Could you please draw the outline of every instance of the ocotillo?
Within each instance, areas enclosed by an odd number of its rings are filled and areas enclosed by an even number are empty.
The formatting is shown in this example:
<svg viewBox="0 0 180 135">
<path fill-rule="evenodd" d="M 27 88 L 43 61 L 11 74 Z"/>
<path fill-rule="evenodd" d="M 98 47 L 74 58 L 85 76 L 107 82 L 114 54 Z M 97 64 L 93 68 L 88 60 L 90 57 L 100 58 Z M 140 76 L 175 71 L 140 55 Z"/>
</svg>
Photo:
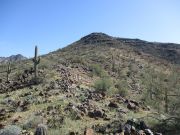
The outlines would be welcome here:
<svg viewBox="0 0 180 135">
<path fill-rule="evenodd" d="M 40 57 L 38 57 L 38 48 L 39 47 L 35 46 L 35 55 L 33 59 L 34 67 L 34 71 L 35 79 L 37 79 L 38 75 L 38 65 L 40 62 Z"/>
</svg>

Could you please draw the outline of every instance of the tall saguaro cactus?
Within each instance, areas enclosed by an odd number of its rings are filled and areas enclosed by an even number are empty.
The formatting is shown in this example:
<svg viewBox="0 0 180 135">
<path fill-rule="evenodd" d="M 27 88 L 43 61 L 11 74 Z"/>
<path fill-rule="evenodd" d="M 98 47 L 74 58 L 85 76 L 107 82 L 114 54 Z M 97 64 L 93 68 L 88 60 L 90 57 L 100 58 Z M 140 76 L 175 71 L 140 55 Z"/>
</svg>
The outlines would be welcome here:
<svg viewBox="0 0 180 135">
<path fill-rule="evenodd" d="M 112 72 L 115 72 L 115 59 L 113 53 L 111 58 L 112 62 Z"/>
<path fill-rule="evenodd" d="M 168 90 L 166 88 L 165 93 L 165 112 L 168 113 Z"/>
<path fill-rule="evenodd" d="M 9 61 L 6 72 L 7 73 L 6 80 L 8 83 L 9 81 L 9 76 L 12 70 L 11 69 L 11 65 Z"/>
<path fill-rule="evenodd" d="M 39 47 L 35 46 L 35 55 L 33 59 L 34 67 L 34 73 L 35 71 L 34 75 L 36 76 L 34 76 L 37 81 L 38 73 L 38 65 L 40 62 L 40 57 L 38 57 L 38 48 Z"/>
<path fill-rule="evenodd" d="M 34 135 L 47 135 L 48 134 L 47 131 L 47 127 L 45 125 L 41 124 L 39 125 L 37 126 L 39 127 L 37 127 Z"/>
</svg>

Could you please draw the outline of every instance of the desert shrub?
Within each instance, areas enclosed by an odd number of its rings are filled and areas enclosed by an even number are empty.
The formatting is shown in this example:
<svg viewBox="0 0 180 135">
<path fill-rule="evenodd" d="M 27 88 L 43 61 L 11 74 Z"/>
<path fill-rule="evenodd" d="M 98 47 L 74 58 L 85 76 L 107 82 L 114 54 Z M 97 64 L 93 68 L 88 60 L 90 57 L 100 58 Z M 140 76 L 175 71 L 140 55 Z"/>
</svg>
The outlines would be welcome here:
<svg viewBox="0 0 180 135">
<path fill-rule="evenodd" d="M 48 68 L 52 65 L 53 61 L 52 62 L 53 58 L 49 60 L 45 58 L 41 57 L 41 61 L 39 65 L 38 66 L 39 69 L 47 69 Z"/>
<path fill-rule="evenodd" d="M 81 95 L 79 98 L 80 101 L 82 102 L 87 98 L 83 95 Z"/>
<path fill-rule="evenodd" d="M 34 103 L 38 103 L 38 97 L 33 95 L 28 95 L 23 98 L 25 102 L 32 104 Z"/>
<path fill-rule="evenodd" d="M 166 103 L 164 101 L 165 90 L 169 87 L 167 87 L 167 83 L 162 81 L 163 80 L 166 78 L 165 74 L 164 74 L 160 72 L 155 70 L 156 69 L 148 68 L 150 69 L 146 69 L 144 74 L 143 75 L 142 80 L 142 84 L 143 84 L 145 89 L 144 90 L 143 94 L 142 95 L 142 99 L 143 99 L 145 103 L 158 110 L 158 112 L 163 112 L 164 110 L 164 106 L 162 104 Z"/>
<path fill-rule="evenodd" d="M 113 87 L 110 87 L 106 93 L 107 93 L 107 95 L 111 96 L 115 94 L 117 94 L 118 89 L 112 86 Z"/>
<path fill-rule="evenodd" d="M 71 58 L 71 62 L 74 63 L 86 64 L 85 59 L 83 57 L 77 56 L 75 56 Z"/>
<path fill-rule="evenodd" d="M 105 92 L 109 90 L 110 88 L 111 86 L 112 88 L 112 80 L 111 79 L 106 77 L 107 78 L 102 78 L 96 81 L 94 85 L 95 90 L 98 92 Z"/>
<path fill-rule="evenodd" d="M 85 128 L 85 124 L 78 120 L 73 120 L 69 118 L 65 118 L 63 124 L 61 125 L 63 126 L 55 129 L 50 128 L 52 129 L 49 129 L 48 134 L 51 135 L 69 135 L 71 132 L 79 134 L 82 134 L 82 130 Z"/>
<path fill-rule="evenodd" d="M 128 85 L 126 81 L 124 80 L 119 80 L 115 85 L 116 90 L 117 88 L 116 94 L 119 94 L 124 97 L 128 95 Z"/>
<path fill-rule="evenodd" d="M 49 118 L 48 121 L 48 127 L 53 128 L 57 128 L 62 126 L 63 120 L 63 116 L 54 116 L 56 117 L 53 116 Z"/>
<path fill-rule="evenodd" d="M 100 65 L 94 64 L 95 65 L 91 65 L 90 68 L 92 71 L 93 75 L 95 75 L 101 77 L 106 77 L 107 75 L 107 73 L 105 71 Z"/>
<path fill-rule="evenodd" d="M 25 123 L 23 125 L 23 129 L 32 129 L 33 127 L 33 129 L 37 127 L 39 124 L 43 123 L 43 118 L 39 116 L 38 116 L 33 115 L 28 118 L 30 119 L 27 119 Z"/>
<path fill-rule="evenodd" d="M 124 88 L 120 88 L 122 89 L 118 89 L 118 94 L 119 94 L 124 97 L 128 95 L 128 89 Z"/>
<path fill-rule="evenodd" d="M 5 128 L 0 130 L 0 135 L 20 135 L 21 133 L 21 128 L 17 126 L 13 125 L 8 125 L 10 126 L 6 126 Z"/>
<path fill-rule="evenodd" d="M 44 83 L 46 80 L 44 77 L 38 76 L 40 77 L 34 78 L 34 77 L 30 80 L 30 84 L 36 84 L 36 85 Z"/>
<path fill-rule="evenodd" d="M 2 99 L 0 103 L 4 105 L 11 106 L 16 104 L 16 102 L 12 97 L 9 97 Z"/>
<path fill-rule="evenodd" d="M 81 128 L 79 127 L 83 124 L 81 123 L 80 125 L 80 121 L 76 120 L 73 120 L 69 118 L 65 118 L 65 119 L 63 124 L 61 129 L 60 127 L 60 131 L 59 134 L 66 135 L 67 135 L 71 132 L 80 133 L 81 132 Z"/>
</svg>

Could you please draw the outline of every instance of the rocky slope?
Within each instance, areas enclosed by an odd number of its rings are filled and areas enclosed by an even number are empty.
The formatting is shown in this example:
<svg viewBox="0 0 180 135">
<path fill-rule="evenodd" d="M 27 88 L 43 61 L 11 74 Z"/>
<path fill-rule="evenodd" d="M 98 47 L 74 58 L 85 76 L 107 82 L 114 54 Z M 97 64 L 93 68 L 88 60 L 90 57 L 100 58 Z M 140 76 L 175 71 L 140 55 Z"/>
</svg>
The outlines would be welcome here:
<svg viewBox="0 0 180 135">
<path fill-rule="evenodd" d="M 11 127 L 21 132 L 20 128 L 24 130 L 22 134 L 27 134 L 34 131 L 38 124 L 45 124 L 48 128 L 48 133 L 51 135 L 82 134 L 85 130 L 87 135 L 96 134 L 117 134 L 124 131 L 133 133 L 138 132 L 149 134 L 151 129 L 154 133 L 162 132 L 166 133 L 172 129 L 168 124 L 164 127 L 161 124 L 171 115 L 164 112 L 165 103 L 164 99 L 165 88 L 163 84 L 171 82 L 172 78 L 168 78 L 175 70 L 171 68 L 176 66 L 176 75 L 180 73 L 179 67 L 180 49 L 179 45 L 173 44 L 152 43 L 136 39 L 125 39 L 112 37 L 102 33 L 93 33 L 82 38 L 78 41 L 64 48 L 48 54 L 41 57 L 38 74 L 39 74 L 38 83 L 34 84 L 34 73 L 32 60 L 30 59 L 16 63 L 11 67 L 16 69 L 9 75 L 10 79 L 8 83 L 2 79 L 0 85 L 0 127 L 2 132 L 10 127 L 6 125 L 15 125 L 19 127 Z M 171 94 L 176 94 L 179 83 L 178 75 L 175 82 L 169 87 Z M 147 94 L 150 87 L 156 90 L 152 96 L 153 100 L 150 102 Z M 177 112 L 169 103 L 169 111 L 174 114 Z M 0 70 L 4 70 L 7 65 L 1 65 Z M 6 77 L 6 73 L 1 73 L 0 78 Z M 177 98 L 171 98 L 172 102 Z"/>
<path fill-rule="evenodd" d="M 136 51 L 140 53 L 145 53 L 145 54 L 154 56 L 159 58 L 164 59 L 168 61 L 176 64 L 180 64 L 180 44 L 168 43 L 150 42 L 138 39 L 119 38 L 112 37 L 103 33 L 93 33 L 89 35 L 84 37 L 80 40 L 80 44 L 100 44 L 104 43 L 111 46 L 112 45 L 116 45 L 118 48 L 120 44 L 122 46 L 127 46 Z"/>
</svg>

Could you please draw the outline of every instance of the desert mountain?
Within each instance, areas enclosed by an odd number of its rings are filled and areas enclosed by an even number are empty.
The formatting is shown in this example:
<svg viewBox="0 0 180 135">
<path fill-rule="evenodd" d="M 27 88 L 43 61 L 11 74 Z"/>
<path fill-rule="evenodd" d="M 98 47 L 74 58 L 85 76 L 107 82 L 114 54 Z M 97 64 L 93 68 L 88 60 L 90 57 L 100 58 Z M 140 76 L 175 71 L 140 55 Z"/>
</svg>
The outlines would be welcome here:
<svg viewBox="0 0 180 135">
<path fill-rule="evenodd" d="M 12 55 L 8 57 L 0 57 L 0 63 L 14 62 L 15 62 L 27 59 L 27 58 L 20 54 L 16 54 L 18 55 Z"/>
<path fill-rule="evenodd" d="M 116 45 L 116 47 L 123 46 L 127 46 L 134 50 L 136 52 L 140 54 L 143 53 L 149 55 L 151 55 L 158 58 L 164 59 L 168 61 L 176 64 L 180 64 L 180 44 L 168 43 L 150 42 L 138 39 L 119 38 L 113 37 L 110 36 L 103 33 L 93 33 L 84 37 L 77 43 L 86 45 L 95 44 L 106 44 L 110 46 Z"/>
<path fill-rule="evenodd" d="M 20 132 L 25 129 L 24 134 L 35 130 L 38 124 L 43 124 L 48 127 L 48 131 L 50 135 L 83 134 L 84 131 L 99 134 L 117 134 L 121 132 L 140 132 L 149 135 L 152 131 L 157 135 L 161 132 L 165 134 L 171 134 L 176 135 L 175 131 L 179 132 L 179 107 L 180 103 L 178 99 L 179 92 L 180 68 L 180 44 L 149 42 L 137 39 L 131 39 L 112 37 L 106 34 L 100 33 L 93 33 L 86 36 L 66 47 L 42 56 L 33 59 L 29 59 L 15 63 L 10 67 L 15 69 L 9 72 L 6 63 L 0 66 L 0 71 L 7 71 L 0 74 L 1 79 L 0 86 L 0 127 L 3 133 L 8 130 L 3 127 L 11 124 Z"/>
</svg>

